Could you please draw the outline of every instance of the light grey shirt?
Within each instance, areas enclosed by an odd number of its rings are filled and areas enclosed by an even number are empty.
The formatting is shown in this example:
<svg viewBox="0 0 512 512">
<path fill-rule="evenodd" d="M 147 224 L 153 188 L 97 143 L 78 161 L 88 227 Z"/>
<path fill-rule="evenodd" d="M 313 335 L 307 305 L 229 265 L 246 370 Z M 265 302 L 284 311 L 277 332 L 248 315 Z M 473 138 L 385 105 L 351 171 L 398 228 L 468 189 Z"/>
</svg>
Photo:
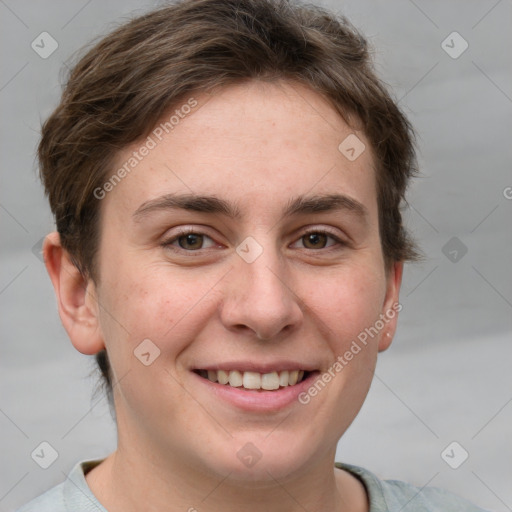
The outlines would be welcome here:
<svg viewBox="0 0 512 512">
<path fill-rule="evenodd" d="M 370 512 L 488 512 L 449 492 L 438 488 L 432 487 L 419 488 L 405 482 L 393 480 L 381 480 L 369 471 L 357 466 L 336 462 L 335 467 L 346 470 L 358 478 L 364 484 L 369 498 Z M 77 463 L 72 470 L 65 481 L 49 490 L 20 508 L 15 512 L 108 512 L 99 502 L 89 488 L 85 478 L 86 473 L 103 460 L 90 460 Z"/>
</svg>

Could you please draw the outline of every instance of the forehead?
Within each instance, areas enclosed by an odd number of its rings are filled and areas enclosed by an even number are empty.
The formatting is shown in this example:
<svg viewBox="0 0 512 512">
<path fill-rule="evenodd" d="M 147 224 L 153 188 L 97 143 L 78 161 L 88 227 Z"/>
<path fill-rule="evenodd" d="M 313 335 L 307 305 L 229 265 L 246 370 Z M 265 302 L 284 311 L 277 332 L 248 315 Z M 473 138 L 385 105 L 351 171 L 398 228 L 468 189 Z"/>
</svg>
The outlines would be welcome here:
<svg viewBox="0 0 512 512">
<path fill-rule="evenodd" d="M 192 94 L 164 115 L 148 137 L 118 152 L 114 169 L 130 169 L 109 194 L 106 202 L 133 213 L 143 203 L 169 193 L 185 193 L 230 198 L 244 209 L 259 206 L 268 213 L 274 203 L 277 212 L 291 196 L 305 195 L 309 192 L 313 195 L 340 192 L 366 205 L 371 214 L 376 207 L 374 167 L 371 149 L 363 133 L 348 126 L 328 101 L 319 94 L 305 86 L 289 82 L 270 83 L 254 81 L 224 88 L 214 94 Z"/>
</svg>

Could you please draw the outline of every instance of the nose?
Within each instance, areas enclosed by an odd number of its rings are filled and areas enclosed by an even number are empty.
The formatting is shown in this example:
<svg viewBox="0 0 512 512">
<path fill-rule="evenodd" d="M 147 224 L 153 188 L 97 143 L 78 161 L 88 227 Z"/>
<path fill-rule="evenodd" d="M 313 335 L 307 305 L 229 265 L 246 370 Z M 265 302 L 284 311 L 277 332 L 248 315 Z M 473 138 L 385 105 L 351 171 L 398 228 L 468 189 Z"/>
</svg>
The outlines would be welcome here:
<svg viewBox="0 0 512 512">
<path fill-rule="evenodd" d="M 221 308 L 221 319 L 226 329 L 240 333 L 248 333 L 262 340 L 278 340 L 285 332 L 289 334 L 301 325 L 303 317 L 303 312 L 300 306 L 301 302 L 294 289 L 294 285 L 290 272 L 286 267 L 286 263 L 280 259 L 276 251 L 265 247 L 263 252 L 255 261 L 248 263 L 238 256 L 234 254 L 234 266 L 229 273 L 224 290 L 224 296 Z"/>
</svg>

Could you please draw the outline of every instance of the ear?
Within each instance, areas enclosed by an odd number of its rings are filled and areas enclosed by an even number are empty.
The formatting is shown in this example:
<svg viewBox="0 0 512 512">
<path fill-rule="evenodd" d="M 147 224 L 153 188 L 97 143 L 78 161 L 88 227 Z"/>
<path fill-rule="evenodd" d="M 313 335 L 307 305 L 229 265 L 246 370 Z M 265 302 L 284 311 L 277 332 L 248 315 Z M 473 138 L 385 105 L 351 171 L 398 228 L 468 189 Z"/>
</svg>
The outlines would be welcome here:
<svg viewBox="0 0 512 512">
<path fill-rule="evenodd" d="M 385 351 L 390 346 L 397 327 L 398 315 L 402 307 L 399 301 L 399 294 L 402 280 L 403 270 L 403 262 L 394 262 L 387 274 L 386 296 L 383 305 L 382 315 L 386 321 L 385 326 L 382 330 L 378 346 L 379 352 Z"/>
<path fill-rule="evenodd" d="M 68 252 L 62 247 L 59 234 L 55 231 L 46 236 L 43 246 L 43 254 L 47 270 L 54 287 L 58 305 L 58 309 L 61 321 L 75 348 L 81 353 L 91 355 L 95 354 L 105 347 L 99 324 L 99 310 L 95 286 L 92 280 L 84 278 L 72 261 Z"/>
</svg>

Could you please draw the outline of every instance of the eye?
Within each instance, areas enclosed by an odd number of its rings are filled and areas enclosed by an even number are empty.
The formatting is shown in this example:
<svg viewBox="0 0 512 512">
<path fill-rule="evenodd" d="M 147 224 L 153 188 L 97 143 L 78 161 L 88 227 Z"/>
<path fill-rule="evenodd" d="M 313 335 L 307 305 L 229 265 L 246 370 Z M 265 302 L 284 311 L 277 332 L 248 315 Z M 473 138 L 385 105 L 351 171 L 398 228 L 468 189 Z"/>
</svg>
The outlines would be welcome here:
<svg viewBox="0 0 512 512">
<path fill-rule="evenodd" d="M 333 234 L 327 231 L 316 229 L 303 234 L 298 241 L 302 241 L 306 249 L 311 249 L 315 250 L 327 248 L 337 244 L 341 246 L 346 245 L 342 240 Z M 327 245 L 329 238 L 335 242 Z"/>
<path fill-rule="evenodd" d="M 190 229 L 184 230 L 161 243 L 162 247 L 170 249 L 177 252 L 197 252 L 201 250 L 211 248 L 216 246 L 219 247 L 211 238 L 203 233 Z M 297 247 L 306 249 L 317 250 L 326 249 L 330 247 L 338 245 L 340 248 L 347 245 L 343 240 L 326 230 L 317 229 L 308 231 L 301 236 L 294 245 L 300 242 L 303 242 L 303 247 Z"/>
<path fill-rule="evenodd" d="M 162 246 L 166 248 L 170 248 L 174 250 L 178 250 L 182 249 L 191 252 L 211 247 L 216 245 L 210 237 L 204 234 L 196 232 L 192 230 L 186 230 L 178 234 L 163 242 Z M 206 247 L 204 246 L 205 240 L 210 240 L 210 245 Z"/>
</svg>

